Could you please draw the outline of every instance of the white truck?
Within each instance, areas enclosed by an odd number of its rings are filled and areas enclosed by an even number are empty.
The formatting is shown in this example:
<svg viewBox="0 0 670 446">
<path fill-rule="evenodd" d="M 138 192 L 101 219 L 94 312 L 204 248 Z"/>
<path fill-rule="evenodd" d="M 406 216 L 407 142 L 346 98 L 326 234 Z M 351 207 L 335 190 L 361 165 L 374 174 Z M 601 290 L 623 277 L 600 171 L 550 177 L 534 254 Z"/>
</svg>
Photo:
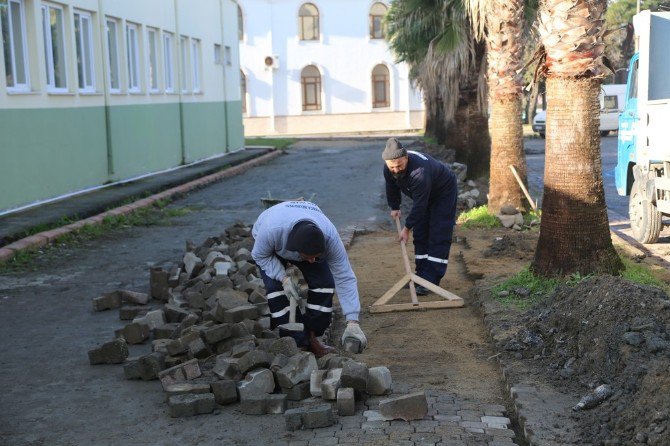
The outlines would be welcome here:
<svg viewBox="0 0 670 446">
<path fill-rule="evenodd" d="M 624 110 L 619 119 L 618 146 L 618 159 L 615 171 L 615 184 L 620 195 L 630 195 L 629 211 L 632 233 L 637 240 L 643 243 L 656 243 L 663 225 L 662 217 L 670 214 L 670 12 L 658 12 L 642 11 L 634 17 L 633 22 L 639 49 L 630 62 Z"/>
</svg>

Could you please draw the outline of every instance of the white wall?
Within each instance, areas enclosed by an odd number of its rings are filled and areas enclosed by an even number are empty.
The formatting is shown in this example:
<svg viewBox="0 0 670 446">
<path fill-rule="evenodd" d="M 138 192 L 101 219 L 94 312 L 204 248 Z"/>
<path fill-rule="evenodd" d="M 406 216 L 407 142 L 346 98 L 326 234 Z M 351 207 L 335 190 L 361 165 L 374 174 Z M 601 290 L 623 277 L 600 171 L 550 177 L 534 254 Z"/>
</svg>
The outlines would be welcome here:
<svg viewBox="0 0 670 446">
<path fill-rule="evenodd" d="M 423 110 L 423 104 L 420 93 L 411 88 L 408 78 L 408 69 L 405 63 L 396 64 L 386 41 L 369 38 L 369 8 L 374 2 L 355 0 L 315 0 L 311 2 L 319 9 L 320 41 L 300 41 L 298 33 L 298 11 L 304 0 L 238 0 L 244 15 L 244 38 L 240 43 L 240 66 L 247 76 L 247 117 L 291 116 L 322 114 L 381 113 Z M 316 65 L 322 74 L 322 110 L 303 112 L 300 77 L 301 71 L 306 65 Z M 378 64 L 384 64 L 389 68 L 391 105 L 388 109 L 372 109 L 371 70 Z M 280 67 L 276 70 L 269 71 L 264 68 L 264 58 L 270 55 L 278 55 Z"/>
</svg>

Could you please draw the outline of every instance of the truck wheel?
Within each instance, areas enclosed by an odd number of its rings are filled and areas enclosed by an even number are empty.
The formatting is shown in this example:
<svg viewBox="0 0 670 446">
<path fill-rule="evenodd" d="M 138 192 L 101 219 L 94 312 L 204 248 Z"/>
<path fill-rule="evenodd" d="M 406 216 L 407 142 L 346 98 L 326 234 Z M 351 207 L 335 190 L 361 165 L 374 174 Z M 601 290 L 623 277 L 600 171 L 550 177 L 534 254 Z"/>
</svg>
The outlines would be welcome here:
<svg viewBox="0 0 670 446">
<path fill-rule="evenodd" d="M 645 244 L 650 244 L 654 243 L 658 240 L 662 225 L 662 216 L 653 203 L 647 199 L 640 189 L 640 182 L 636 179 L 632 186 L 629 204 L 629 216 L 633 235 L 636 240 Z"/>
<path fill-rule="evenodd" d="M 545 133 L 541 132 L 540 131 L 539 136 L 543 139 L 545 139 Z"/>
<path fill-rule="evenodd" d="M 601 137 L 605 137 L 609 135 L 610 131 L 606 130 L 602 131 L 600 131 L 600 133 Z"/>
</svg>

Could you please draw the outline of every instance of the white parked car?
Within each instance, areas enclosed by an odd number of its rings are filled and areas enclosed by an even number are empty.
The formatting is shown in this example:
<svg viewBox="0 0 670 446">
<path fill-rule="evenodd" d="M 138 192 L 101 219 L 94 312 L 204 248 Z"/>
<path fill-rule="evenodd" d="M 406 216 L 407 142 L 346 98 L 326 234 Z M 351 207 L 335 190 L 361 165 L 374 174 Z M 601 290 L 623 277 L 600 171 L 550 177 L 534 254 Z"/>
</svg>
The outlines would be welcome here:
<svg viewBox="0 0 670 446">
<path fill-rule="evenodd" d="M 626 84 L 611 84 L 601 86 L 600 101 L 600 132 L 602 136 L 606 136 L 609 132 L 618 130 L 618 119 L 624 105 Z M 545 139 L 546 119 L 546 110 L 539 110 L 534 118 L 531 129 L 541 137 Z"/>
</svg>

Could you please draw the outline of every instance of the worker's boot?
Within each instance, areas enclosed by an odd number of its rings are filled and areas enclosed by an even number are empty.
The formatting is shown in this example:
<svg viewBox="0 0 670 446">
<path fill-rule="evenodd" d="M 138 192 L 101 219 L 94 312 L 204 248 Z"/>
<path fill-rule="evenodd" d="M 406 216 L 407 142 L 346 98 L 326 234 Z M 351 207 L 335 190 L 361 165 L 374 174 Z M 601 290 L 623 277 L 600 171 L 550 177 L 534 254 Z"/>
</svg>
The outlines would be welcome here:
<svg viewBox="0 0 670 446">
<path fill-rule="evenodd" d="M 336 353 L 336 349 L 321 342 L 318 338 L 313 331 L 309 331 L 309 348 L 316 358 L 319 358 L 329 353 Z"/>
</svg>

